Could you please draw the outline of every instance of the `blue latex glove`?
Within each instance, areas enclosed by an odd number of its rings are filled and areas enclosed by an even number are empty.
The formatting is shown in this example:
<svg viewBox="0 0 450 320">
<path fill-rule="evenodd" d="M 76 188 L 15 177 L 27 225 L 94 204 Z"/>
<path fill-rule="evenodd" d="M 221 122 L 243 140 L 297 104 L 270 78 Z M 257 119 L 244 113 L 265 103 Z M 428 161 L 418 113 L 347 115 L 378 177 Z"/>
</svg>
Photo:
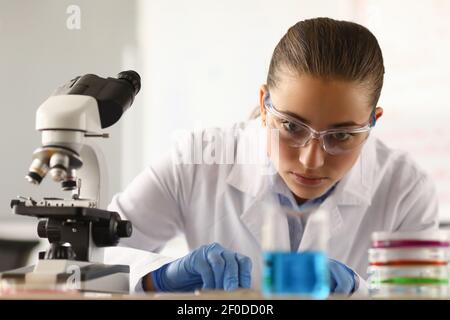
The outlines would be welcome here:
<svg viewBox="0 0 450 320">
<path fill-rule="evenodd" d="M 344 264 L 333 259 L 329 259 L 330 278 L 330 288 L 332 293 L 349 294 L 353 293 L 355 289 L 356 284 L 355 279 L 356 274 L 348 267 Z"/>
<path fill-rule="evenodd" d="M 154 286 L 158 291 L 177 292 L 184 292 L 193 291 L 200 288 L 207 289 L 218 289 L 233 290 L 239 288 L 249 288 L 251 283 L 251 272 L 252 264 L 250 258 L 223 248 L 220 244 L 216 243 L 202 246 L 183 257 L 163 266 L 155 271 L 151 273 Z"/>
</svg>

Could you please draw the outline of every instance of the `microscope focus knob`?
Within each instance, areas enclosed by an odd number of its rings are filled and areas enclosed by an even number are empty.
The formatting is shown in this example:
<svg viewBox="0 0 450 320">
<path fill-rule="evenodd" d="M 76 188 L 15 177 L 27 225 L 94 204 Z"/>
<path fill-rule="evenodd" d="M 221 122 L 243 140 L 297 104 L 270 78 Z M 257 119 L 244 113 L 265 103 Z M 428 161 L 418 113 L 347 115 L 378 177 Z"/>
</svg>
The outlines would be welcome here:
<svg viewBox="0 0 450 320">
<path fill-rule="evenodd" d="M 125 237 L 126 238 L 131 236 L 132 232 L 132 225 L 130 221 L 126 221 L 126 220 L 124 221 L 119 221 L 117 227 L 117 233 L 118 237 L 123 238 Z"/>
<path fill-rule="evenodd" d="M 110 218 L 106 220 L 102 220 L 97 222 L 92 225 L 92 237 L 95 244 L 100 247 L 111 246 L 117 245 L 120 239 L 126 237 L 130 237 L 132 233 L 132 226 L 130 221 L 122 220 L 117 212 L 112 212 Z"/>
<path fill-rule="evenodd" d="M 46 220 L 40 220 L 38 223 L 37 229 L 38 235 L 41 238 L 47 238 L 47 230 L 46 226 L 47 222 Z"/>
</svg>

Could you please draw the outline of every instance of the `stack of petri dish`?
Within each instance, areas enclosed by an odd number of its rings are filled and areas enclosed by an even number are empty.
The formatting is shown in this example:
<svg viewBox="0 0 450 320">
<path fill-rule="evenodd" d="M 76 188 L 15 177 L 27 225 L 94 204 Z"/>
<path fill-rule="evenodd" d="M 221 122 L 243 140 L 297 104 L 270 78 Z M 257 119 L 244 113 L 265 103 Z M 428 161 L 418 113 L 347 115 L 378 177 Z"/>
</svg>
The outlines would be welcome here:
<svg viewBox="0 0 450 320">
<path fill-rule="evenodd" d="M 449 234 L 444 231 L 423 231 L 421 232 L 376 232 L 372 234 L 372 246 L 369 250 L 368 282 L 370 295 L 375 298 L 448 298 L 450 290 L 449 283 L 449 249 L 450 245 Z"/>
</svg>

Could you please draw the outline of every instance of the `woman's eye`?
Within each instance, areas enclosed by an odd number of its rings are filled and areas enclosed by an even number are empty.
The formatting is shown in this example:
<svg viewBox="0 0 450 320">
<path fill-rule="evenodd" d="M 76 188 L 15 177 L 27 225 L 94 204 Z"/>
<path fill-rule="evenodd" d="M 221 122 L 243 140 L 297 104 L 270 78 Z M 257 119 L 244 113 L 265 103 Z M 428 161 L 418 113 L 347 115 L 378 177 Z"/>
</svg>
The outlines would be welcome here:
<svg viewBox="0 0 450 320">
<path fill-rule="evenodd" d="M 283 121 L 282 124 L 283 129 L 290 133 L 295 133 L 299 131 L 300 127 L 296 124 L 292 122 L 288 121 Z"/>
<path fill-rule="evenodd" d="M 333 139 L 337 140 L 338 141 L 345 141 L 349 140 L 352 136 L 352 134 L 351 133 L 343 132 L 338 132 L 333 134 L 332 135 Z"/>
</svg>

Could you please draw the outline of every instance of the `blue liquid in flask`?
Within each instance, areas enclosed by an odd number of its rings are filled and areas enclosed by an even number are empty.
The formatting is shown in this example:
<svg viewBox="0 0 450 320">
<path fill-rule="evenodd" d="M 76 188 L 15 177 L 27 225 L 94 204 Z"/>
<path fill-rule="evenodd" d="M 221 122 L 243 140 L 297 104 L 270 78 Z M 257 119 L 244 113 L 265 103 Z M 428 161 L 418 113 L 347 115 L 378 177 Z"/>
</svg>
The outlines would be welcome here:
<svg viewBox="0 0 450 320">
<path fill-rule="evenodd" d="M 318 251 L 291 252 L 277 251 L 267 251 L 263 253 L 263 270 L 262 293 L 266 296 L 276 295 L 309 297 L 315 299 L 324 299 L 328 297 L 330 293 L 330 278 L 328 264 L 328 259 L 324 252 Z"/>
</svg>

